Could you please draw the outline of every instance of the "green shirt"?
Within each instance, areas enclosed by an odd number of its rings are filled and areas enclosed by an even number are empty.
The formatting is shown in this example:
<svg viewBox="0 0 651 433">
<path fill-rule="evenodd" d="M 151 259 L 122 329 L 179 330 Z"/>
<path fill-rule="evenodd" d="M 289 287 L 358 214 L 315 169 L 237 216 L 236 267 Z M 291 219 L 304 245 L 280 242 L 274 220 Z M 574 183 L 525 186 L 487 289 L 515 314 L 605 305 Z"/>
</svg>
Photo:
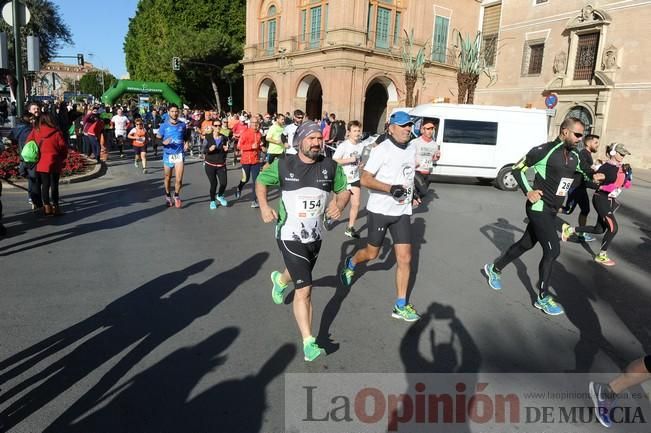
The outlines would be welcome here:
<svg viewBox="0 0 651 433">
<path fill-rule="evenodd" d="M 277 124 L 279 123 L 274 122 L 267 132 L 266 137 L 269 145 L 268 148 L 268 154 L 277 155 L 282 154 L 285 150 L 284 146 L 281 141 L 281 136 L 285 128 Z M 269 141 L 271 139 L 280 143 L 280 144 L 273 143 Z"/>
</svg>

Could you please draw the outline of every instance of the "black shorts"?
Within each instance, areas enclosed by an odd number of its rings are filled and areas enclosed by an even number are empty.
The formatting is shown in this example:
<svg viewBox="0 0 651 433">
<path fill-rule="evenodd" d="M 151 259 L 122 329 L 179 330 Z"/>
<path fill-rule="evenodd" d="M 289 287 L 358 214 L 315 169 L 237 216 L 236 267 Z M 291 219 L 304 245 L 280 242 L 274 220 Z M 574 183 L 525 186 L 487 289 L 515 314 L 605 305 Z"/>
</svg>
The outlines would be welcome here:
<svg viewBox="0 0 651 433">
<path fill-rule="evenodd" d="M 362 188 L 361 187 L 361 183 L 359 179 L 351 183 L 349 183 L 349 186 L 354 187 Z"/>
<path fill-rule="evenodd" d="M 132 146 L 134 153 L 137 155 L 144 152 L 145 154 L 147 151 L 147 146 L 146 144 L 144 145 L 139 147 L 137 146 Z"/>
<path fill-rule="evenodd" d="M 410 215 L 392 216 L 368 212 L 367 222 L 368 224 L 368 243 L 373 246 L 378 247 L 382 246 L 386 233 L 388 227 L 394 244 L 411 244 L 411 238 L 410 234 L 411 226 Z"/>
<path fill-rule="evenodd" d="M 297 241 L 293 241 L 277 239 L 277 242 L 283 256 L 284 262 L 294 283 L 295 289 L 298 289 L 312 285 L 312 271 L 316 262 L 321 246 L 321 240 L 308 243 L 302 243 Z"/>
</svg>

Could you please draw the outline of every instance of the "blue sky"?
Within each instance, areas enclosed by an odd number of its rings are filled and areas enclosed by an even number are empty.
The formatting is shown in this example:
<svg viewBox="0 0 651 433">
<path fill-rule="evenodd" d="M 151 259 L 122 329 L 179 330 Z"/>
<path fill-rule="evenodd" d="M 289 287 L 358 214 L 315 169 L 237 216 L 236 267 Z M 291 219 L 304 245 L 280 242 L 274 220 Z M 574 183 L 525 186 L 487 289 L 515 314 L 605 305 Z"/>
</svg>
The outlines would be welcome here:
<svg viewBox="0 0 651 433">
<path fill-rule="evenodd" d="M 73 44 L 64 46 L 59 50 L 58 55 L 75 55 L 82 52 L 85 59 L 97 67 L 107 69 L 115 76 L 119 78 L 126 74 L 125 58 L 123 50 L 124 39 L 128 30 L 129 19 L 135 15 L 138 0 L 51 0 L 54 4 L 58 6 L 60 15 L 70 29 L 72 34 Z M 54 60 L 73 63 L 77 60 L 69 59 L 54 59 Z M 88 54 L 94 52 L 94 57 Z"/>
</svg>

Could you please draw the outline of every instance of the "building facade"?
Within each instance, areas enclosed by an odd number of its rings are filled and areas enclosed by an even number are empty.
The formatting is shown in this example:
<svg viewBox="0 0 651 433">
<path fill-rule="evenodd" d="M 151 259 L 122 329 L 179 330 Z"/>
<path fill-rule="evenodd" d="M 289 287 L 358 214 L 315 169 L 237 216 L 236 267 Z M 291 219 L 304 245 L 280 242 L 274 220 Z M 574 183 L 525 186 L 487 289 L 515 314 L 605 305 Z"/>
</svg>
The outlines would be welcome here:
<svg viewBox="0 0 651 433">
<path fill-rule="evenodd" d="M 43 66 L 36 76 L 32 83 L 32 94 L 39 95 L 53 96 L 59 98 L 63 97 L 64 92 L 79 92 L 79 82 L 86 73 L 96 70 L 92 63 L 86 62 L 83 66 L 75 64 L 67 64 L 60 62 L 49 62 Z"/>
<path fill-rule="evenodd" d="M 486 78 L 481 80 L 476 93 L 476 102 L 482 104 L 529 106 L 546 109 L 545 99 L 559 101 L 550 115 L 549 137 L 557 134 L 560 123 L 568 116 L 580 117 L 587 125 L 590 132 L 600 135 L 602 142 L 622 141 L 633 154 L 628 158 L 635 167 L 651 168 L 651 149 L 645 139 L 651 135 L 651 120 L 647 115 L 651 110 L 651 45 L 646 41 L 646 32 L 651 24 L 651 0 L 483 0 L 480 13 L 480 26 L 483 30 L 485 60 L 491 67 L 492 83 Z"/>
<path fill-rule="evenodd" d="M 381 131 L 391 109 L 406 105 L 405 71 L 402 60 L 402 48 L 407 34 L 412 34 L 413 54 L 422 48 L 425 54 L 424 76 L 415 84 L 414 97 L 416 104 L 457 97 L 456 70 L 455 31 L 474 35 L 479 24 L 480 2 L 475 0 L 248 0 L 247 5 L 246 42 L 243 61 L 245 109 L 261 113 L 290 112 L 298 108 L 306 112 L 309 118 L 320 118 L 324 111 L 336 114 L 339 119 L 349 120 L 356 119 L 363 121 L 365 132 Z"/>
</svg>

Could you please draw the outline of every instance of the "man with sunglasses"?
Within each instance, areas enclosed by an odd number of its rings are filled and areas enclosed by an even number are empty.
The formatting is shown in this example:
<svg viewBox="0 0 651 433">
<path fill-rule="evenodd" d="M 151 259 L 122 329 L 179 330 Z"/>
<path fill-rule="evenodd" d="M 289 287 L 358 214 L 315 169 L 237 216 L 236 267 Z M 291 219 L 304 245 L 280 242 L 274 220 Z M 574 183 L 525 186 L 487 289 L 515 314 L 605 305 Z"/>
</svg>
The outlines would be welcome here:
<svg viewBox="0 0 651 433">
<path fill-rule="evenodd" d="M 294 135 L 297 129 L 303 122 L 305 114 L 302 110 L 298 109 L 293 112 L 293 123 L 285 127 L 284 132 L 282 137 L 286 148 L 285 152 L 288 154 L 297 154 L 297 150 L 293 145 L 293 141 Z"/>
<path fill-rule="evenodd" d="M 493 263 L 484 265 L 484 270 L 491 288 L 495 290 L 501 290 L 501 272 L 506 266 L 539 243 L 544 251 L 539 265 L 538 296 L 534 306 L 549 315 L 559 315 L 565 312 L 549 292 L 549 283 L 553 265 L 560 253 L 560 242 L 556 231 L 557 223 L 556 217 L 574 181 L 574 175 L 577 171 L 586 177 L 580 166 L 580 159 L 575 147 L 583 136 L 585 127 L 582 121 L 571 116 L 562 122 L 559 136 L 553 141 L 532 148 L 522 160 L 513 167 L 513 175 L 527 198 L 526 211 L 529 222 L 521 239 L 509 247 L 507 251 Z M 527 168 L 533 168 L 535 173 L 534 185 L 530 185 L 526 177 Z M 604 175 L 593 175 L 595 181 L 602 180 Z"/>
</svg>

